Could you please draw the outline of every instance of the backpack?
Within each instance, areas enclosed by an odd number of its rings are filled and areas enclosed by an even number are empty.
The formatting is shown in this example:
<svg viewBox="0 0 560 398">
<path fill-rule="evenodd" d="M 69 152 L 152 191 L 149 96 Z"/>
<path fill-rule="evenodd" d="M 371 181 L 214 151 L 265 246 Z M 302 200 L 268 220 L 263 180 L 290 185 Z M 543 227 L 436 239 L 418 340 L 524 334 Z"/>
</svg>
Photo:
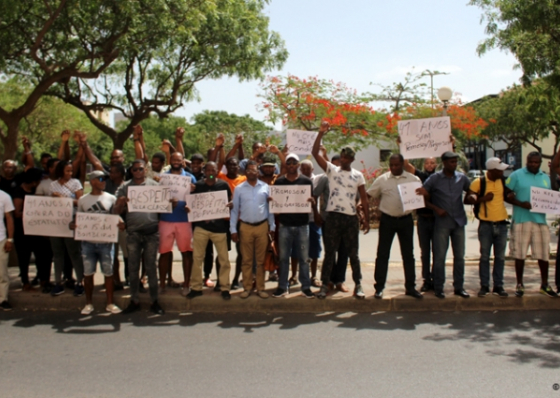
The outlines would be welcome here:
<svg viewBox="0 0 560 398">
<path fill-rule="evenodd" d="M 473 208 L 473 212 L 476 218 L 480 220 L 479 216 L 481 205 L 483 205 L 484 212 L 484 216 L 487 217 L 487 209 L 486 202 L 478 203 L 474 204 Z M 486 177 L 484 174 L 480 179 L 480 192 L 477 197 L 483 197 L 486 193 Z M 503 176 L 500 180 L 502 181 L 504 201 L 509 203 L 510 202 L 507 196 L 512 190 L 508 188 L 505 183 L 505 179 Z"/>
</svg>

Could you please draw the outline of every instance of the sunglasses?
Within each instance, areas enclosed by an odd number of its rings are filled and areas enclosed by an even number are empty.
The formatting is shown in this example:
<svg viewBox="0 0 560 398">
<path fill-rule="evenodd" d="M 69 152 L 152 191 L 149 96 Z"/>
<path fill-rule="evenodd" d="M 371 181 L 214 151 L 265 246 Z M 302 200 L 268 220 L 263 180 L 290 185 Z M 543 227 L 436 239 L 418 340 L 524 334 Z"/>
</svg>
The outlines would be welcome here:
<svg viewBox="0 0 560 398">
<path fill-rule="evenodd" d="M 298 161 L 294 160 L 289 160 L 285 163 L 288 165 L 294 165 L 298 164 Z"/>
<path fill-rule="evenodd" d="M 143 167 L 139 167 L 137 168 L 132 168 L 131 171 L 133 172 L 144 171 L 144 168 Z"/>
<path fill-rule="evenodd" d="M 102 176 L 97 178 L 95 179 L 98 179 L 100 182 L 104 182 L 108 179 L 107 178 Z"/>
</svg>

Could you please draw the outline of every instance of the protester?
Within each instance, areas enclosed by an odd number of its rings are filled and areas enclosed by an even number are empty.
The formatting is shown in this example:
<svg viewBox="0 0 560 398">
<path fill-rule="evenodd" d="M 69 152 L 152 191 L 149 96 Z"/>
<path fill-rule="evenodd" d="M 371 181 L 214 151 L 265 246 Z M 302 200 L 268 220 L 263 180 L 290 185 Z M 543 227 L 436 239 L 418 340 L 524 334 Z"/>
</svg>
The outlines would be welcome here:
<svg viewBox="0 0 560 398">
<path fill-rule="evenodd" d="M 8 300 L 8 292 L 10 283 L 8 270 L 9 252 L 13 249 L 14 235 L 14 227 L 13 214 L 14 208 L 11 197 L 4 191 L 0 190 L 0 213 L 5 215 L 5 223 L 0 221 L 0 308 L 5 311 L 11 311 L 12 307 Z"/>
</svg>

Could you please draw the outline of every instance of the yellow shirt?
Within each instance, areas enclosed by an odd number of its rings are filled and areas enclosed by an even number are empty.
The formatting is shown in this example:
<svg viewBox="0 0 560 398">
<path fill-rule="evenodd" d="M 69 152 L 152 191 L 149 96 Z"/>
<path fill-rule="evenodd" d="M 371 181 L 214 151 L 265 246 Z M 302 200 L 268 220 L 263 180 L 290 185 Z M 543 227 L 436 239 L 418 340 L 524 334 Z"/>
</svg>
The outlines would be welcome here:
<svg viewBox="0 0 560 398">
<path fill-rule="evenodd" d="M 508 216 L 504 202 L 504 184 L 501 180 L 491 181 L 486 175 L 486 187 L 484 195 L 485 195 L 491 192 L 495 195 L 491 201 L 480 203 L 479 219 L 486 221 L 495 222 L 507 220 Z M 470 185 L 470 190 L 474 192 L 479 196 L 483 195 L 480 191 L 480 178 L 476 178 Z M 485 217 L 485 203 L 486 205 L 486 211 L 487 215 Z"/>
</svg>

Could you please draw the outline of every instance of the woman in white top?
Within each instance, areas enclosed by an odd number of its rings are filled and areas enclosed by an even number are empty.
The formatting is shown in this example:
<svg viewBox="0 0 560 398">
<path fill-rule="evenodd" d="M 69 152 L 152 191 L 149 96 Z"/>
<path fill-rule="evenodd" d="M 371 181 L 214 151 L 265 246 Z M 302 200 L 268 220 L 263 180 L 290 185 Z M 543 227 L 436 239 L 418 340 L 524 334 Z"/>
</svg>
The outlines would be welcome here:
<svg viewBox="0 0 560 398">
<path fill-rule="evenodd" d="M 55 281 L 56 285 L 50 293 L 54 296 L 64 293 L 64 288 L 62 284 L 62 272 L 64 267 L 65 249 L 67 250 L 73 266 L 77 279 L 74 291 L 74 296 L 81 296 L 84 292 L 83 283 L 83 264 L 81 254 L 81 243 L 76 241 L 72 238 L 56 237 L 50 237 L 53 254 L 55 273 Z M 71 161 L 62 160 L 57 165 L 55 171 L 57 179 L 51 183 L 51 191 L 53 197 L 64 197 L 73 199 L 74 209 L 76 208 L 79 199 L 83 194 L 83 188 L 79 180 L 72 178 L 73 169 Z"/>
</svg>

